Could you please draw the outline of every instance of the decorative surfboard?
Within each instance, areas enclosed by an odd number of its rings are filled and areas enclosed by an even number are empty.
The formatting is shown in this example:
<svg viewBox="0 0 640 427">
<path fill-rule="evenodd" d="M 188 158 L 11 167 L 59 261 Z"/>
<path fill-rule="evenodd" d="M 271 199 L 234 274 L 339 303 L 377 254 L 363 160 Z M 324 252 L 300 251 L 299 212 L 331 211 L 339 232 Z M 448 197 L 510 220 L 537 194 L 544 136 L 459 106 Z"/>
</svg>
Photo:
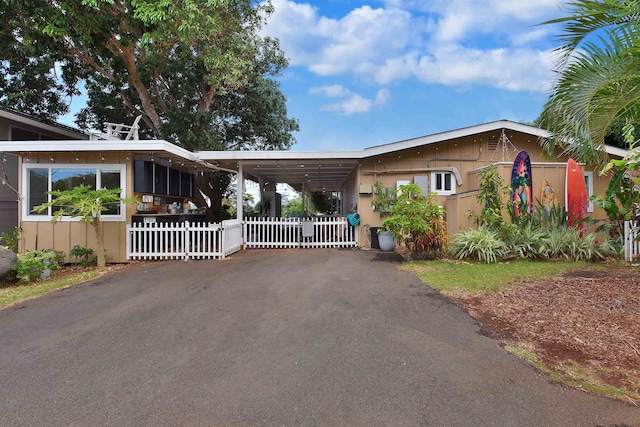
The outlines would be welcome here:
<svg viewBox="0 0 640 427">
<path fill-rule="evenodd" d="M 588 199 L 586 185 L 583 173 L 576 161 L 570 158 L 567 163 L 565 193 L 565 206 L 568 212 L 568 225 L 572 226 L 577 223 L 578 228 L 582 229 L 586 228 L 586 224 L 582 220 L 587 217 Z"/>
<path fill-rule="evenodd" d="M 547 212 L 550 212 L 554 205 L 557 205 L 557 197 L 554 189 L 552 185 L 549 180 L 545 177 L 542 185 L 540 197 L 540 202 Z"/>
<path fill-rule="evenodd" d="M 518 216 L 522 213 L 527 213 L 531 214 L 533 211 L 533 203 L 532 182 L 531 177 L 532 175 L 530 158 L 528 154 L 524 149 L 516 155 L 512 171 L 511 182 L 511 186 L 513 190 L 512 199 L 514 203 L 514 211 L 516 216 Z M 524 206 L 528 207 L 525 212 L 520 212 L 520 208 Z"/>
</svg>

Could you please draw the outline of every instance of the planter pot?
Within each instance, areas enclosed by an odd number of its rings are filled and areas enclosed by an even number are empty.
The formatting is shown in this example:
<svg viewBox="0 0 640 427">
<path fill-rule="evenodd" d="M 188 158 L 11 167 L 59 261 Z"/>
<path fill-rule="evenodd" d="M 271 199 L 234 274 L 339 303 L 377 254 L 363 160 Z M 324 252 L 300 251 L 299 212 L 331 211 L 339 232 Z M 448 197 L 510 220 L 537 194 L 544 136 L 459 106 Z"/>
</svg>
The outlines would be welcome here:
<svg viewBox="0 0 640 427">
<path fill-rule="evenodd" d="M 381 231 L 378 235 L 378 241 L 380 250 L 385 251 L 394 251 L 396 244 L 395 240 L 391 234 L 387 231 Z"/>
</svg>

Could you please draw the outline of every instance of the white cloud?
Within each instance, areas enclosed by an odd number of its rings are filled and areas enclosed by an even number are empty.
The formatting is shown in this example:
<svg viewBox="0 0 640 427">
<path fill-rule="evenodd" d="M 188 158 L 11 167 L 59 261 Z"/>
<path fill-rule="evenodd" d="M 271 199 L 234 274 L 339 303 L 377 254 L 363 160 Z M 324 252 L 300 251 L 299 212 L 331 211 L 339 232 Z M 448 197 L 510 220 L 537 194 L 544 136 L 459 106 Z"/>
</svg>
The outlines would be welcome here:
<svg viewBox="0 0 640 427">
<path fill-rule="evenodd" d="M 379 0 L 380 7 L 362 6 L 337 19 L 323 16 L 318 8 L 300 0 L 271 0 L 275 10 L 263 32 L 280 39 L 281 45 L 292 65 L 302 67 L 319 76 L 347 77 L 370 84 L 388 85 L 409 79 L 455 86 L 481 85 L 516 91 L 545 91 L 552 76 L 551 71 L 553 60 L 549 38 L 550 27 L 535 25 L 560 15 L 559 0 Z M 347 115 L 373 108 L 375 101 L 351 93 L 349 97 L 330 107 Z"/>
<path fill-rule="evenodd" d="M 379 108 L 385 105 L 391 98 L 390 92 L 386 89 L 382 89 L 378 90 L 374 99 L 369 99 L 364 97 L 359 94 L 352 92 L 340 85 L 329 85 L 331 86 L 312 87 L 309 91 L 310 93 L 324 96 L 330 98 L 344 98 L 338 102 L 321 107 L 321 110 L 333 112 L 343 115 L 349 115 L 368 112 L 375 108 Z"/>
</svg>

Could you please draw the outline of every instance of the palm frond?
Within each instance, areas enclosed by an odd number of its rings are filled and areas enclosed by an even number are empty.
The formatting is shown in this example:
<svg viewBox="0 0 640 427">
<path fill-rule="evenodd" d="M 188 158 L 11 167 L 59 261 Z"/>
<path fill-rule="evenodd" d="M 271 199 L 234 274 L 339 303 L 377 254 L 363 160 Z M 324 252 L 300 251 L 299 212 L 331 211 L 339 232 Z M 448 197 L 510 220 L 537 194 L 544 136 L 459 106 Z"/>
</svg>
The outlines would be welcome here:
<svg viewBox="0 0 640 427">
<path fill-rule="evenodd" d="M 573 157 L 592 164 L 602 165 L 607 158 L 603 150 L 605 135 L 610 126 L 624 117 L 635 116 L 640 108 L 640 56 L 637 51 L 639 46 L 637 34 L 626 31 L 616 33 L 608 33 L 608 38 L 600 37 L 598 43 L 592 42 L 585 43 L 584 48 L 573 55 L 571 61 L 559 76 L 542 116 L 542 125 L 553 133 L 553 137 L 545 143 L 545 149 L 550 153 L 558 146 Z"/>
</svg>

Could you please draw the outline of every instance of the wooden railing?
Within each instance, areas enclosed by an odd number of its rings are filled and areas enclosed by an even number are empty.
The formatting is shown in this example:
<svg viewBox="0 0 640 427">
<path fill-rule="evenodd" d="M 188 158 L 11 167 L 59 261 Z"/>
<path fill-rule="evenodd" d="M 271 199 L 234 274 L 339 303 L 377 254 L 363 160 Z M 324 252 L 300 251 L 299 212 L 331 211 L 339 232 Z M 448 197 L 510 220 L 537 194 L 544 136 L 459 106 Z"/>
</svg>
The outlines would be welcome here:
<svg viewBox="0 0 640 427">
<path fill-rule="evenodd" d="M 625 221 L 624 230 L 625 259 L 625 261 L 631 262 L 637 259 L 640 259 L 640 221 Z"/>
<path fill-rule="evenodd" d="M 245 248 L 321 248 L 354 247 L 358 245 L 358 228 L 350 225 L 346 217 L 319 217 L 313 218 L 245 218 L 244 225 Z"/>
</svg>

